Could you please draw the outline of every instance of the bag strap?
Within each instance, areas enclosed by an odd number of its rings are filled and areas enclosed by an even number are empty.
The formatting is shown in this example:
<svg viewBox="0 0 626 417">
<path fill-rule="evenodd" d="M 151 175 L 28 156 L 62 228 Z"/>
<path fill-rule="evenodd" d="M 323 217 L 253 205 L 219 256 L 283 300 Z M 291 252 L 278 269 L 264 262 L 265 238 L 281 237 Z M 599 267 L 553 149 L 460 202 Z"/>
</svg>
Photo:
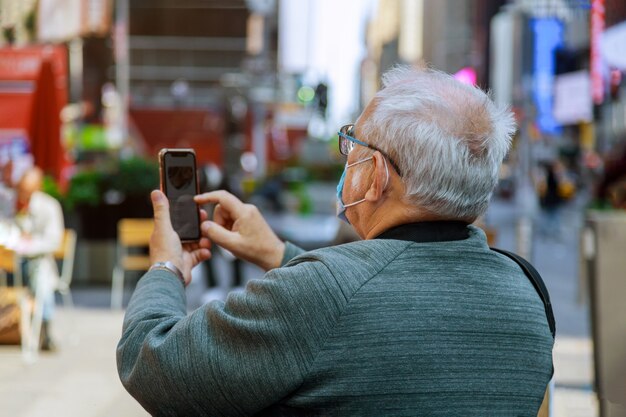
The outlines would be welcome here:
<svg viewBox="0 0 626 417">
<path fill-rule="evenodd" d="M 545 312 L 552 337 L 555 338 L 556 329 L 555 320 L 550 300 L 549 292 L 537 270 L 526 260 L 520 256 L 511 252 L 504 250 L 491 247 L 491 250 L 506 256 L 518 264 L 533 285 L 540 297 L 544 305 Z"/>
</svg>

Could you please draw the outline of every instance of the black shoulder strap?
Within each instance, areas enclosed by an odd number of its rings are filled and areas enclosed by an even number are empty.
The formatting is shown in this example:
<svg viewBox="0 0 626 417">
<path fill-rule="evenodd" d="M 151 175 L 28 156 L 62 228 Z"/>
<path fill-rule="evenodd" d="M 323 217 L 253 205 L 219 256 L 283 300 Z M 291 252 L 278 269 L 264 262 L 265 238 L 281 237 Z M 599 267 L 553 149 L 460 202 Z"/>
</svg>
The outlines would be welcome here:
<svg viewBox="0 0 626 417">
<path fill-rule="evenodd" d="M 555 337 L 556 329 L 555 321 L 553 312 L 548 291 L 540 275 L 530 263 L 518 255 L 505 250 L 494 248 L 489 248 L 492 250 L 506 256 L 516 262 L 521 268 L 532 283 L 543 302 L 547 319 L 552 336 Z"/>
</svg>

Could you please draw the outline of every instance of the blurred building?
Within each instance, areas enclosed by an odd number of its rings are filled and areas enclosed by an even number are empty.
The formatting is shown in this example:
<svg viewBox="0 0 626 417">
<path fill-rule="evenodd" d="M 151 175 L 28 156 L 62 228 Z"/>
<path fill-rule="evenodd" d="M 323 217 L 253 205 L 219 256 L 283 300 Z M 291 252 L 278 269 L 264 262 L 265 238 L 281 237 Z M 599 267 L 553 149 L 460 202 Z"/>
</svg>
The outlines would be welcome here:
<svg viewBox="0 0 626 417">
<path fill-rule="evenodd" d="M 129 0 L 129 38 L 130 74 L 132 105 L 176 108 L 177 107 L 220 106 L 222 99 L 221 84 L 224 77 L 241 72 L 247 56 L 247 35 L 248 23 L 251 13 L 244 0 L 220 1 L 189 1 L 163 0 L 152 2 Z M 268 50 L 267 71 L 275 71 L 275 41 L 266 46 Z"/>
<path fill-rule="evenodd" d="M 363 102 L 368 102 L 379 86 L 380 75 L 392 66 L 398 63 L 429 66 L 453 74 L 464 69 L 471 70 L 475 75 L 477 84 L 487 88 L 489 79 L 490 41 L 489 21 L 506 1 L 502 0 L 473 0 L 461 2 L 450 0 L 435 1 L 413 0 L 381 0 L 374 16 L 369 24 L 367 41 L 368 53 L 363 70 Z"/>
</svg>

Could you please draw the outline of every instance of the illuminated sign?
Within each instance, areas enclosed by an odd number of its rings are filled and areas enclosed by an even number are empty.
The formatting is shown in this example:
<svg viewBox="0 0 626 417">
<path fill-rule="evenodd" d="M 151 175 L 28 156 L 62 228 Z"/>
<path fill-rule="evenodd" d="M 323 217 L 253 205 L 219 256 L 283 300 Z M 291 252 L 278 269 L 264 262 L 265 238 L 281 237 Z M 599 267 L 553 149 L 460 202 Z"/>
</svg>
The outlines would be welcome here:
<svg viewBox="0 0 626 417">
<path fill-rule="evenodd" d="M 476 70 L 471 67 L 465 67 L 460 70 L 454 74 L 454 78 L 462 82 L 463 83 L 475 86 L 477 82 L 477 77 Z"/>
<path fill-rule="evenodd" d="M 555 75 L 555 50 L 563 45 L 563 39 L 564 31 L 563 24 L 560 20 L 553 18 L 530 19 L 534 42 L 533 77 L 534 78 L 533 89 L 533 96 L 537 111 L 537 124 L 542 133 L 555 134 L 560 133 L 561 129 L 559 124 L 553 116 L 553 94 Z"/>
</svg>

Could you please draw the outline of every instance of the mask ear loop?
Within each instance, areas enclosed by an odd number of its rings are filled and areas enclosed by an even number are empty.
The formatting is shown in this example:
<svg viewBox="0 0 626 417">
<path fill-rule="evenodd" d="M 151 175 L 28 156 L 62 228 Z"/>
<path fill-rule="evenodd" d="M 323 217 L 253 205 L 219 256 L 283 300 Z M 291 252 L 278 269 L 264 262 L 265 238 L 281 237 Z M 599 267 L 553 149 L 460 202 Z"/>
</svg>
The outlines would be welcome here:
<svg viewBox="0 0 626 417">
<path fill-rule="evenodd" d="M 386 160 L 386 158 L 383 158 L 385 164 L 386 172 L 386 182 L 383 191 L 386 189 L 389 182 L 389 173 L 388 166 Z M 361 203 L 367 200 L 364 198 L 362 199 L 352 203 L 347 204 L 343 204 L 344 209 L 345 208 L 350 207 Z M 347 165 L 347 167 L 350 167 L 367 161 L 374 158 L 370 157 L 363 160 L 358 161 L 351 164 Z"/>
<path fill-rule="evenodd" d="M 361 160 L 353 162 L 354 163 L 348 164 L 347 163 L 346 168 L 349 168 L 354 166 L 368 161 L 373 159 L 373 157 L 368 157 Z"/>
</svg>

